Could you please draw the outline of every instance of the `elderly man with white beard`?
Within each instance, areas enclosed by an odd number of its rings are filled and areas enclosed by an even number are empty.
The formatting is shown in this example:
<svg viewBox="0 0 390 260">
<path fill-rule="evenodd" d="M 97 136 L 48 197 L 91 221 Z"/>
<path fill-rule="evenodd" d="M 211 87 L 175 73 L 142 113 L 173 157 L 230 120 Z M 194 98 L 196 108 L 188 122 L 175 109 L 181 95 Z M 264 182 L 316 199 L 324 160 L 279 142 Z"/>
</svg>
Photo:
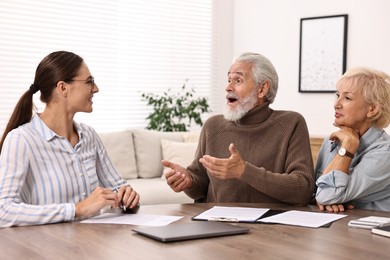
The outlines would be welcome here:
<svg viewBox="0 0 390 260">
<path fill-rule="evenodd" d="M 255 53 L 243 53 L 234 62 L 227 73 L 228 81 L 226 88 L 226 110 L 224 114 L 210 117 L 203 126 L 194 160 L 190 165 L 185 168 L 173 162 L 163 160 L 162 164 L 171 169 L 165 173 L 167 184 L 176 192 L 184 192 L 197 202 L 241 202 L 264 203 L 286 203 L 298 205 L 305 205 L 310 203 L 314 188 L 313 164 L 312 160 L 308 130 L 304 119 L 298 112 L 274 110 L 269 105 L 274 101 L 278 87 L 278 75 L 272 63 L 263 55 Z"/>
</svg>

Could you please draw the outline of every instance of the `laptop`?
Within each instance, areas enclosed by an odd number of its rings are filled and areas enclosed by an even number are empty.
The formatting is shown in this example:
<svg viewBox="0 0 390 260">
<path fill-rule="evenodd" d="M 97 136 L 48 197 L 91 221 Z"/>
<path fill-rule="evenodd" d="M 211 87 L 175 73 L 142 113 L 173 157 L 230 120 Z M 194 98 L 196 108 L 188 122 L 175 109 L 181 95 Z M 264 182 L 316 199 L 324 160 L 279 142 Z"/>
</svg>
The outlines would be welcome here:
<svg viewBox="0 0 390 260">
<path fill-rule="evenodd" d="M 196 222 L 173 224 L 168 225 L 164 226 L 152 227 L 138 227 L 131 229 L 135 232 L 139 234 L 156 240 L 162 242 L 170 242 L 186 240 L 204 238 L 222 236 L 242 234 L 249 232 L 249 228 L 219 222 L 211 221 L 205 222 Z"/>
</svg>

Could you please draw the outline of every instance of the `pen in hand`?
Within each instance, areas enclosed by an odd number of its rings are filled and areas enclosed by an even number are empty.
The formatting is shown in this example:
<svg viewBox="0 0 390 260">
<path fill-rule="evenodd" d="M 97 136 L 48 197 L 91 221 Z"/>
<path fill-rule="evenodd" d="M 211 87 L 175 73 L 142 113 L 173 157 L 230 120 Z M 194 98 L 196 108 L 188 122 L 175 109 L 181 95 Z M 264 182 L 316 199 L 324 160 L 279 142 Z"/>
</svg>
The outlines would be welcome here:
<svg viewBox="0 0 390 260">
<path fill-rule="evenodd" d="M 126 210 L 126 206 L 124 202 L 123 201 L 123 200 L 120 201 L 121 205 L 121 207 L 125 212 Z M 116 188 L 112 190 L 114 191 L 112 192 L 115 192 L 117 195 L 119 191 L 118 188 Z"/>
</svg>

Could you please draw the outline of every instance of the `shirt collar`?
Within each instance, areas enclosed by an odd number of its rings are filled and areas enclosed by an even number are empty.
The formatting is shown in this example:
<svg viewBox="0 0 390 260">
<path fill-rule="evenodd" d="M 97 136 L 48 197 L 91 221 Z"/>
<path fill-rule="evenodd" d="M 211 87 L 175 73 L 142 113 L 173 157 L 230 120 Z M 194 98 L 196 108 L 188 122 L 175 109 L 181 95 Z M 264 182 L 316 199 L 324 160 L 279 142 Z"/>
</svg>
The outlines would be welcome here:
<svg viewBox="0 0 390 260">
<path fill-rule="evenodd" d="M 48 142 L 54 139 L 55 138 L 64 138 L 62 137 L 57 134 L 46 125 L 37 113 L 35 114 L 34 114 L 31 120 L 31 123 L 33 127 L 34 127 L 44 140 L 48 141 Z M 74 126 L 79 136 L 80 140 L 82 139 L 83 135 L 82 128 L 81 128 L 79 123 L 73 121 Z"/>
<path fill-rule="evenodd" d="M 373 126 L 369 128 L 360 139 L 360 143 L 359 145 L 358 152 L 360 152 L 364 150 L 373 143 L 381 137 L 385 131 L 383 129 Z"/>
</svg>

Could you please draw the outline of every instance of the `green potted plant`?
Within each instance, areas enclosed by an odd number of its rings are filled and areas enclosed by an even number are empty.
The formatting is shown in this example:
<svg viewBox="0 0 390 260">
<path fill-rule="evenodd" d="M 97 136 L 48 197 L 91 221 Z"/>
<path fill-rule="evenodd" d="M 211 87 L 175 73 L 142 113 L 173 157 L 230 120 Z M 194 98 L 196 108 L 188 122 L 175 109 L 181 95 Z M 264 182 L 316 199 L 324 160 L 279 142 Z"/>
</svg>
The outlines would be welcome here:
<svg viewBox="0 0 390 260">
<path fill-rule="evenodd" d="M 172 95 L 170 88 L 161 95 L 150 93 L 142 93 L 142 100 L 147 102 L 147 106 L 153 106 L 153 110 L 146 118 L 148 122 L 147 129 L 153 130 L 170 132 L 179 131 L 188 131 L 192 124 L 193 123 L 202 127 L 203 123 L 201 116 L 203 113 L 210 112 L 208 101 L 206 97 L 194 97 L 195 90 L 187 88 L 188 80 L 186 80 L 182 87 L 180 92 Z"/>
</svg>

